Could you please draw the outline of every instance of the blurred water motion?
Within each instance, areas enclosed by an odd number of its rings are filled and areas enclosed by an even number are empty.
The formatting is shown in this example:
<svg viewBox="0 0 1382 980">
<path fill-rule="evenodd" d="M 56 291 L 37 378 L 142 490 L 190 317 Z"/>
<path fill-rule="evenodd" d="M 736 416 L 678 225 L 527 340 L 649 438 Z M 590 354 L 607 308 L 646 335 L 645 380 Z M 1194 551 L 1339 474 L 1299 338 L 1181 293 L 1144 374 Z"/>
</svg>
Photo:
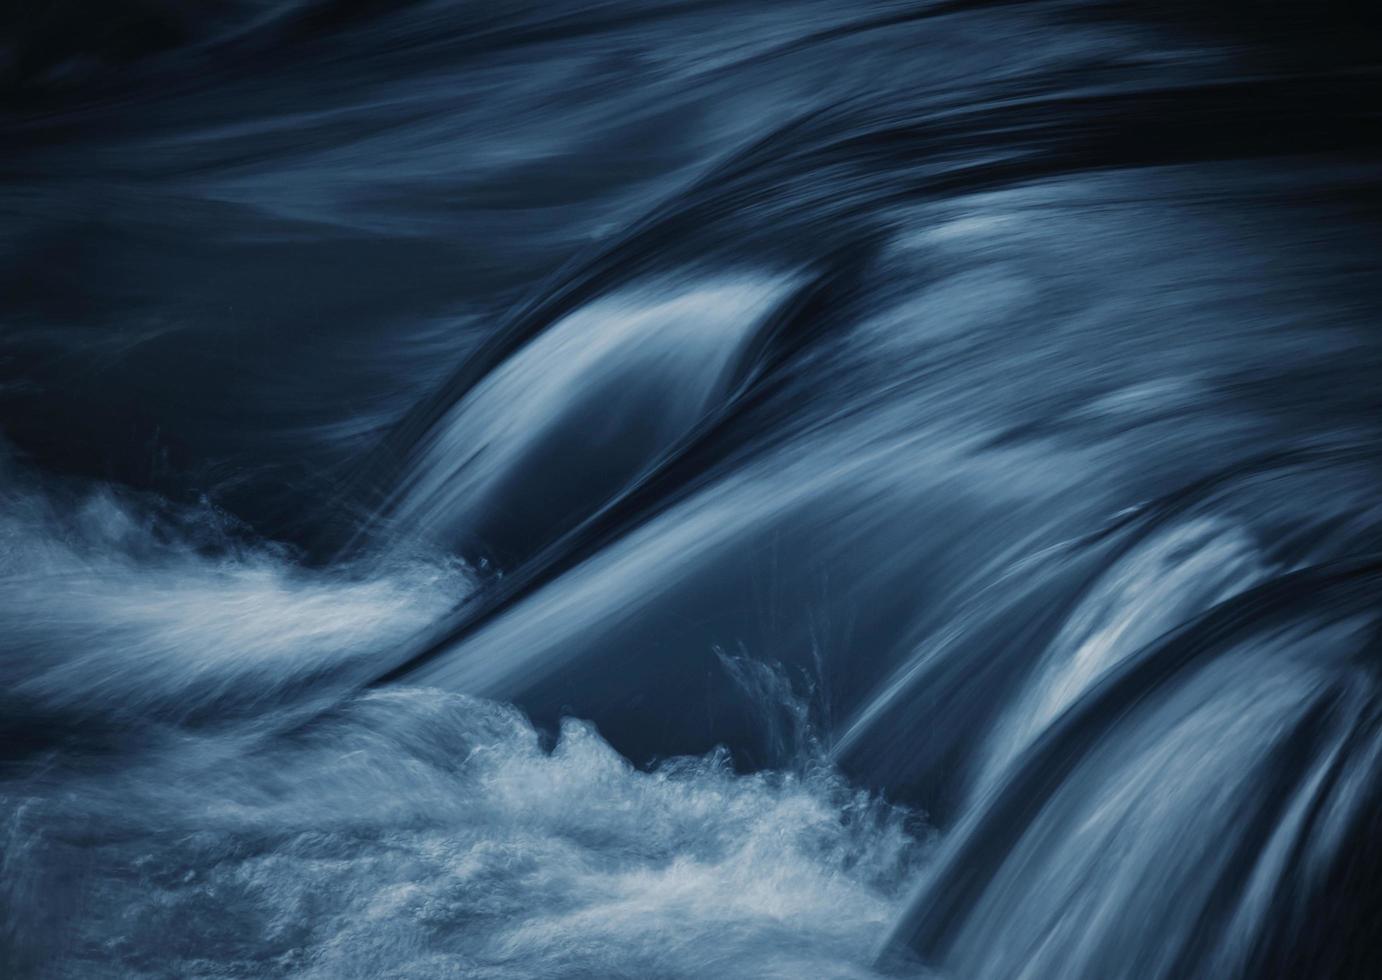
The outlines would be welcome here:
<svg viewBox="0 0 1382 980">
<path fill-rule="evenodd" d="M 1378 672 L 1382 574 L 1382 297 L 1377 286 L 1381 93 L 1375 18 L 1334 4 L 519 2 L 286 0 L 21 4 L 0 16 L 0 106 L 6 149 L 0 199 L 0 972 L 13 977 L 912 977 L 1079 980 L 1376 976 L 1382 925 L 1382 701 Z"/>
</svg>

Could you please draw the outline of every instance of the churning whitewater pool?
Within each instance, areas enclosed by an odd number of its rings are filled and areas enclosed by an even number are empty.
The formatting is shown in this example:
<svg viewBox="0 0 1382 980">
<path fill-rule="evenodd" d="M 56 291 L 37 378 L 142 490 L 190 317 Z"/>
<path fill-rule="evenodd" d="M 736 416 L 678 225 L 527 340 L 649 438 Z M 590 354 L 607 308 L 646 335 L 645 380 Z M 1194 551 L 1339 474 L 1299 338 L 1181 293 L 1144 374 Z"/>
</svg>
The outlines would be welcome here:
<svg viewBox="0 0 1382 980">
<path fill-rule="evenodd" d="M 930 978 L 934 980 L 1200 980 L 1375 977 L 1382 957 L 1382 236 L 1382 91 L 1375 19 L 1335 5 L 881 2 L 227 0 L 204 4 L 37 4 L 0 20 L 0 976 L 22 978 Z"/>
</svg>

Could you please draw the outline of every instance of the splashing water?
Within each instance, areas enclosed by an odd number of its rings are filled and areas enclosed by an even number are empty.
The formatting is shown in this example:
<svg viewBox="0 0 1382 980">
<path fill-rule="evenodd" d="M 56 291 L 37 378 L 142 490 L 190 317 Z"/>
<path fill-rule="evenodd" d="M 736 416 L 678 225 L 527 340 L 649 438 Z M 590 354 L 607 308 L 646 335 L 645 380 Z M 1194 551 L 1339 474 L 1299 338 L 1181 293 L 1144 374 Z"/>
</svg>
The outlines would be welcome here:
<svg viewBox="0 0 1382 980">
<path fill-rule="evenodd" d="M 296 569 L 280 551 L 228 538 L 221 515 L 202 509 L 174 520 L 102 491 L 61 509 L 31 490 L 12 497 L 1 589 L 5 595 L 11 746 L 17 752 L 55 717 L 73 727 L 30 749 L 26 765 L 2 787 L 6 967 L 45 976 L 529 977 L 538 975 L 727 976 L 866 975 L 874 935 L 890 921 L 925 851 L 918 819 L 848 785 L 824 763 L 801 756 L 794 772 L 739 775 L 724 751 L 636 769 L 584 722 L 566 719 L 549 738 L 511 706 L 431 689 L 402 687 L 342 696 L 475 583 L 465 567 L 422 563 L 356 578 Z M 73 755 L 73 735 L 102 731 L 118 754 Z"/>
</svg>

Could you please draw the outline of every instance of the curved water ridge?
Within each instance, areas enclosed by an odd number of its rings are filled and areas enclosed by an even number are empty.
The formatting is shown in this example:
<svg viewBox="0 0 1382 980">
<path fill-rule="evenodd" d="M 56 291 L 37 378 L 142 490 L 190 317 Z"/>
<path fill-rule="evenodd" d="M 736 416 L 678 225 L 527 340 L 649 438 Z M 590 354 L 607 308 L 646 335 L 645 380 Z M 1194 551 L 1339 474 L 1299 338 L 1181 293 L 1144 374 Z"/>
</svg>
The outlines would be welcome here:
<svg viewBox="0 0 1382 980">
<path fill-rule="evenodd" d="M 1376 849 L 1370 841 L 1379 787 L 1375 765 L 1381 743 L 1374 664 L 1377 620 L 1371 607 L 1378 567 L 1310 568 L 1242 595 L 1153 645 L 1141 662 L 1116 672 L 1036 743 L 955 829 L 949 849 L 921 887 L 891 940 L 971 975 L 1068 976 L 1304 975 L 1314 969 L 1346 976 L 1360 971 Z M 1310 921 L 1312 907 L 1330 908 L 1327 921 Z M 1111 863 L 1127 874 L 1103 873 Z"/>
<path fill-rule="evenodd" d="M 763 324 L 791 285 L 785 279 L 744 275 L 685 282 L 683 277 L 645 283 L 596 300 L 549 326 L 482 379 L 412 448 L 391 514 L 395 528 L 472 552 L 482 546 L 522 554 L 575 525 L 636 483 L 725 405 L 748 374 L 746 359 Z"/>
</svg>

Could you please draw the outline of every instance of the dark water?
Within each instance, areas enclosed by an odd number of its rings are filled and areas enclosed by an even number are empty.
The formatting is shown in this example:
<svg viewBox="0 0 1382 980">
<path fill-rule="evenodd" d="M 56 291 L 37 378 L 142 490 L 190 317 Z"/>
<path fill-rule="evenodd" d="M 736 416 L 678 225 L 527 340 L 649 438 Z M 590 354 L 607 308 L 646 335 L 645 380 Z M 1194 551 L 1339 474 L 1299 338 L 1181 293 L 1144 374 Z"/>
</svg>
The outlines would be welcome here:
<svg viewBox="0 0 1382 980">
<path fill-rule="evenodd" d="M 72 2 L 0 14 L 0 431 L 0 974 L 18 977 L 920 977 L 1078 980 L 1377 976 L 1382 930 L 1382 341 L 1378 282 L 1382 93 L 1375 18 L 1347 5 L 1030 3 L 367 2 Z"/>
</svg>

